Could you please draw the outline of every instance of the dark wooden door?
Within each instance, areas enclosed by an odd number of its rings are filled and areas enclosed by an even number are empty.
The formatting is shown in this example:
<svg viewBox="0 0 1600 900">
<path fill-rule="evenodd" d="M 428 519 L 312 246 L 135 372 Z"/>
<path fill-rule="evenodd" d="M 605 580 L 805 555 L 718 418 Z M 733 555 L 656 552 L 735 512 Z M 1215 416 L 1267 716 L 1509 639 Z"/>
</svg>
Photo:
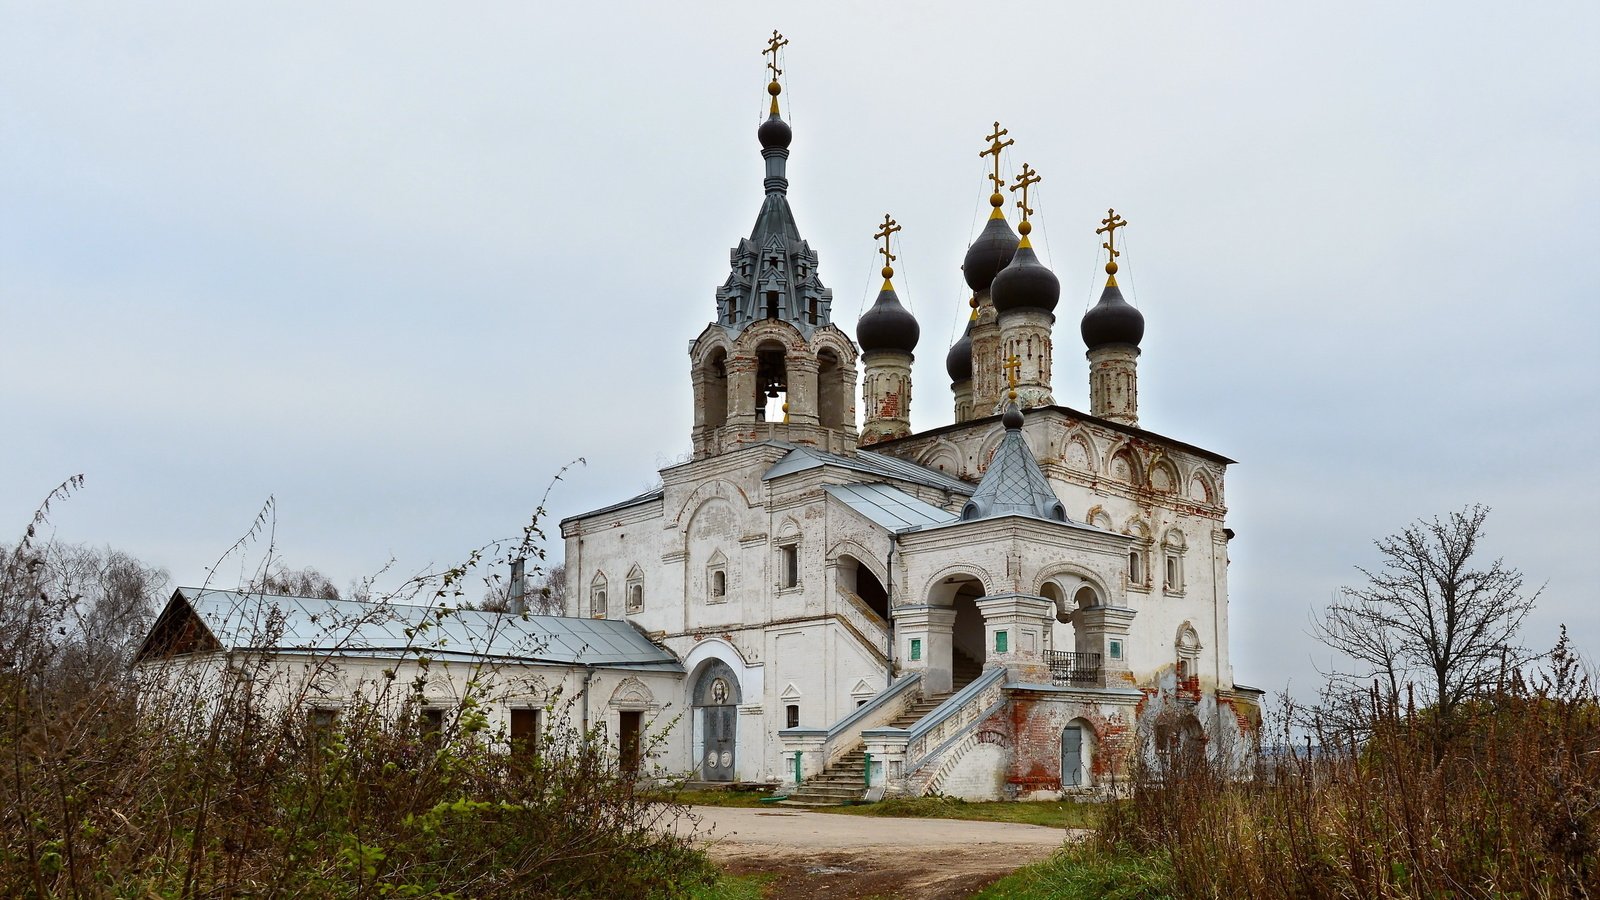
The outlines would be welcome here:
<svg viewBox="0 0 1600 900">
<path fill-rule="evenodd" d="M 704 741 L 702 759 L 703 778 L 707 781 L 717 781 L 730 782 L 734 780 L 736 706 L 702 706 Z"/>
<path fill-rule="evenodd" d="M 619 716 L 619 761 L 622 772 L 631 776 L 638 774 L 640 761 L 640 737 L 642 718 L 642 713 L 638 711 L 620 711 Z"/>
</svg>

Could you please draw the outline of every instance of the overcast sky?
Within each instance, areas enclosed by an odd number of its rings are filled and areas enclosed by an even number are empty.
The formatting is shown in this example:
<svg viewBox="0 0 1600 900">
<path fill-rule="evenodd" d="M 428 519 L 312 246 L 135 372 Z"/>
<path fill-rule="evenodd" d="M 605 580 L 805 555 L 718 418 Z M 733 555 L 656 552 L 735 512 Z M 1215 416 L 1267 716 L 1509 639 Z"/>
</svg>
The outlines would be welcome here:
<svg viewBox="0 0 1600 900">
<path fill-rule="evenodd" d="M 406 573 L 517 530 L 563 462 L 588 458 L 552 495 L 553 519 L 641 492 L 689 448 L 688 342 L 711 317 L 731 246 L 750 229 L 761 198 L 762 43 L 774 27 L 785 32 L 792 205 L 847 331 L 877 287 L 872 232 L 887 210 L 901 223 L 897 287 L 922 323 L 912 424 L 920 430 L 951 421 L 943 356 L 966 312 L 959 261 L 985 210 L 981 140 L 998 118 L 1016 141 L 1005 167 L 1031 163 L 1043 176 L 1034 237 L 1063 282 L 1055 365 L 1058 402 L 1087 410 L 1087 375 L 1076 320 L 1098 293 L 1097 222 L 1112 205 L 1129 220 L 1121 281 L 1148 320 L 1140 370 L 1143 426 L 1240 460 L 1228 476 L 1234 664 L 1240 682 L 1308 692 L 1321 654 L 1305 628 L 1334 591 L 1376 560 L 1370 540 L 1472 502 L 1492 505 L 1487 548 L 1548 587 L 1525 641 L 1548 648 L 1561 621 L 1592 656 L 1600 649 L 1596 449 L 1600 439 L 1600 8 L 1593 4 L 907 4 L 479 4 L 0 4 L 0 541 L 12 541 L 50 486 L 81 471 L 87 488 L 56 512 L 57 537 L 123 547 L 193 585 L 275 496 L 277 543 L 289 564 L 322 568 L 341 586 L 395 558 Z"/>
</svg>

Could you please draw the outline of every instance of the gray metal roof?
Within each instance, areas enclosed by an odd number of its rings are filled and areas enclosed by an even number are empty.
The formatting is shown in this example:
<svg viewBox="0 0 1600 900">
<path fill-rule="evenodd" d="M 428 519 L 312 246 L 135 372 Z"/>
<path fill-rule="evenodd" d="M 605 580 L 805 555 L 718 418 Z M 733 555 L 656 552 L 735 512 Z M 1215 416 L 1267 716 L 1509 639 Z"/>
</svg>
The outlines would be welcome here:
<svg viewBox="0 0 1600 900">
<path fill-rule="evenodd" d="M 935 470 L 891 456 L 861 449 L 854 457 L 847 457 L 811 448 L 797 446 L 765 472 L 762 480 L 769 480 L 797 472 L 829 465 L 922 485 L 969 496 L 974 490 L 974 485 Z"/>
<path fill-rule="evenodd" d="M 599 667 L 683 671 L 679 661 L 627 621 L 554 616 L 520 616 L 475 610 L 270 595 L 237 591 L 179 588 L 152 630 L 152 637 L 169 618 L 193 614 L 225 650 L 370 656 L 380 658 L 408 658 L 423 654 L 435 659 L 486 660 L 583 665 Z"/>
<path fill-rule="evenodd" d="M 564 527 L 568 522 L 592 517 L 662 499 L 664 495 L 664 488 L 658 487 L 631 498 L 603 507 L 569 516 L 561 520 L 559 525 Z"/>
<path fill-rule="evenodd" d="M 826 486 L 826 492 L 876 524 L 892 532 L 902 533 L 930 525 L 952 522 L 956 519 L 956 515 L 912 496 L 891 486 L 880 484 L 849 484 Z"/>
<path fill-rule="evenodd" d="M 1068 522 L 1064 507 L 1040 469 L 1021 432 L 1023 416 L 1013 403 L 1005 418 L 1007 430 L 976 490 L 963 509 L 960 518 L 966 521 L 1009 515 L 1029 516 L 1059 522 Z"/>
</svg>

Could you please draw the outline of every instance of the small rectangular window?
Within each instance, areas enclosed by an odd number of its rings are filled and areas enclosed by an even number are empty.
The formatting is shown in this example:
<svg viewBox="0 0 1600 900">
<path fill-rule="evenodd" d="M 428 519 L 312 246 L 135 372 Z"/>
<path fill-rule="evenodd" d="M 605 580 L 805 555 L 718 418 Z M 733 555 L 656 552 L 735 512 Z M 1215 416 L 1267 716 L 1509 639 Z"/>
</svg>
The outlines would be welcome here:
<svg viewBox="0 0 1600 900">
<path fill-rule="evenodd" d="M 790 704 L 785 706 L 786 712 L 786 727 L 791 729 L 799 727 L 799 706 L 796 704 Z"/>
<path fill-rule="evenodd" d="M 994 648 L 996 653 L 1003 653 L 1007 652 L 1008 644 L 1008 632 L 1004 630 L 999 630 L 995 632 Z"/>
<path fill-rule="evenodd" d="M 777 319 L 780 317 L 779 308 L 779 300 L 780 294 L 776 291 L 770 291 L 766 293 L 766 318 L 771 319 Z"/>
<path fill-rule="evenodd" d="M 798 586 L 798 554 L 796 545 L 789 545 L 781 548 L 781 586 L 785 588 L 792 588 Z"/>
<path fill-rule="evenodd" d="M 720 570 L 716 570 L 712 572 L 711 587 L 711 598 L 718 601 L 726 596 L 726 575 L 724 571 Z"/>
<path fill-rule="evenodd" d="M 913 661 L 919 661 L 922 657 L 922 640 L 919 638 L 912 638 L 910 641 L 910 647 L 909 658 Z"/>
<path fill-rule="evenodd" d="M 1123 646 L 1121 640 L 1113 640 L 1109 642 L 1109 654 L 1112 659 L 1121 660 L 1123 653 Z"/>
</svg>

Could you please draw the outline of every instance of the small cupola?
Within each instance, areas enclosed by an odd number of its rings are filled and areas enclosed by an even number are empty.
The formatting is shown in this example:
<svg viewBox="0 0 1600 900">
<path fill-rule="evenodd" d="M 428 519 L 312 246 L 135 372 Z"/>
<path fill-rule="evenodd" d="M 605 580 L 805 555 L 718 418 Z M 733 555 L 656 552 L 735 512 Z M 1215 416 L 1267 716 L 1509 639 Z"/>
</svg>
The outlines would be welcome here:
<svg viewBox="0 0 1600 900">
<path fill-rule="evenodd" d="M 1115 249 L 1114 231 L 1127 223 L 1112 210 L 1108 210 L 1108 216 L 1096 232 L 1108 235 L 1103 247 L 1111 254 L 1105 268 L 1108 277 L 1099 301 L 1083 315 L 1080 326 L 1081 336 L 1088 350 L 1119 344 L 1137 348 L 1144 334 L 1145 322 L 1142 314 L 1124 299 L 1115 277 L 1118 270 L 1116 258 L 1121 253 Z"/>
<path fill-rule="evenodd" d="M 914 351 L 920 337 L 920 327 L 914 316 L 901 303 L 892 284 L 894 272 L 891 263 L 896 257 L 889 252 L 888 237 L 901 228 L 886 213 L 883 229 L 877 236 L 885 241 L 885 246 L 878 251 L 885 256 L 885 264 L 881 271 L 884 281 L 875 303 L 859 319 L 857 325 L 857 342 L 864 352 L 885 350 L 907 353 Z"/>
</svg>

